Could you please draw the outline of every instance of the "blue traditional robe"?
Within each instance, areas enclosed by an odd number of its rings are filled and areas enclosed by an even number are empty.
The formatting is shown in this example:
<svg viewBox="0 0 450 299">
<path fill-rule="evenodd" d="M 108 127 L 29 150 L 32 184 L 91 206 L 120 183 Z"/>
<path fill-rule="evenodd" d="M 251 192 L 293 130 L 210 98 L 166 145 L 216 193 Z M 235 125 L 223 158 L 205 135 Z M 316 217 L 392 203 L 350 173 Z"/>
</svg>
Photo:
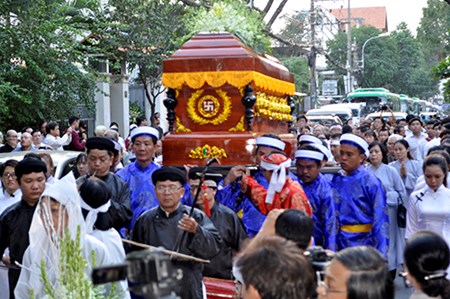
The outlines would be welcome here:
<svg viewBox="0 0 450 299">
<path fill-rule="evenodd" d="M 315 181 L 307 184 L 302 182 L 300 178 L 298 180 L 302 187 L 311 205 L 313 212 L 314 229 L 313 234 L 315 244 L 334 251 L 336 250 L 336 238 L 338 231 L 336 213 L 332 204 L 331 187 L 330 183 L 323 174 L 319 173 L 319 175 Z"/>
<path fill-rule="evenodd" d="M 129 228 L 133 227 L 136 220 L 142 213 L 154 207 L 159 205 L 154 190 L 154 186 L 152 180 L 152 173 L 161 167 L 153 162 L 146 167 L 141 167 L 137 162 L 133 162 L 121 170 L 117 172 L 117 175 L 123 179 L 129 187 L 131 200 L 131 208 L 133 212 L 132 220 Z"/>
<path fill-rule="evenodd" d="M 337 239 L 337 249 L 340 250 L 349 247 L 361 245 L 365 245 L 375 247 L 386 259 L 388 251 L 389 224 L 386 203 L 386 197 L 380 180 L 362 166 L 345 176 L 342 172 L 336 174 L 332 181 L 332 191 L 333 199 L 339 222 L 339 231 Z"/>
</svg>

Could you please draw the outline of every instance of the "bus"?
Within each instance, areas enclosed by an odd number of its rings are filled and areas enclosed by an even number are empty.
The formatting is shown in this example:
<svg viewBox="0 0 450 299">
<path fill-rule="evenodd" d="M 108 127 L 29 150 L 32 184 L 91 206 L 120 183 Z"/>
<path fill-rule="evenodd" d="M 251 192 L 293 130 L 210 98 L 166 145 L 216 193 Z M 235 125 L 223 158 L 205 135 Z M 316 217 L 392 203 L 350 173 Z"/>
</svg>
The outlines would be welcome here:
<svg viewBox="0 0 450 299">
<path fill-rule="evenodd" d="M 392 111 L 400 111 L 401 107 L 400 102 L 400 96 L 384 88 L 357 88 L 354 92 L 348 93 L 346 99 L 343 101 L 350 103 L 365 103 L 363 115 L 382 110 L 384 106 L 389 106 Z"/>
<path fill-rule="evenodd" d="M 400 109 L 399 111 L 408 113 L 408 114 L 412 112 L 413 110 L 413 104 L 414 100 L 410 97 L 404 94 L 399 94 L 400 100 Z"/>
</svg>

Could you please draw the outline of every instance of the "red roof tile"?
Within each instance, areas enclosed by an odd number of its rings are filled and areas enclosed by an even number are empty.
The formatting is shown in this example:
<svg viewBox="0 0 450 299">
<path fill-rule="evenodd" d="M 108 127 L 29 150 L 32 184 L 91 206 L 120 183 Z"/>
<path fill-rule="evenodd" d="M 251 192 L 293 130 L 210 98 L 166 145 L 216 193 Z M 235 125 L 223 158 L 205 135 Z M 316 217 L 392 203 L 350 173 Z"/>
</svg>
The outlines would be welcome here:
<svg viewBox="0 0 450 299">
<path fill-rule="evenodd" d="M 388 31 L 387 12 L 385 7 L 366 7 L 362 8 L 350 8 L 351 18 L 351 26 L 359 26 L 364 25 L 368 26 L 370 25 L 376 27 L 376 28 L 386 32 Z M 347 22 L 347 8 L 342 8 L 340 9 L 330 9 L 330 13 L 335 17 L 343 22 Z M 344 31 L 346 27 L 345 24 L 339 29 Z"/>
</svg>

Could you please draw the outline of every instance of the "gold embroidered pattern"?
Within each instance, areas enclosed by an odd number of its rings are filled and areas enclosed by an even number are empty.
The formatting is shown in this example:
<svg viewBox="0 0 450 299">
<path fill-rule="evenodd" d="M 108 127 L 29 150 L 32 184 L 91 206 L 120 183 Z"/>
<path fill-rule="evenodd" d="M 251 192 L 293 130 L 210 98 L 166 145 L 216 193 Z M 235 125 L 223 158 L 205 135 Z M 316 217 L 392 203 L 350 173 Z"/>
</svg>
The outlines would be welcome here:
<svg viewBox="0 0 450 299">
<path fill-rule="evenodd" d="M 197 159 L 212 158 L 216 157 L 217 158 L 227 158 L 227 155 L 225 149 L 222 149 L 215 146 L 210 146 L 207 144 L 202 147 L 198 147 L 194 150 L 190 150 L 189 157 L 193 159 Z"/>
<path fill-rule="evenodd" d="M 204 90 L 200 89 L 192 93 L 191 97 L 187 100 L 187 112 L 189 117 L 196 123 L 202 125 L 210 124 L 215 125 L 221 124 L 227 120 L 231 113 L 232 103 L 230 98 L 225 91 L 219 89 L 215 90 L 216 94 L 220 97 L 221 101 L 212 95 L 206 95 L 202 97 L 201 96 Z"/>
<path fill-rule="evenodd" d="M 179 133 L 187 133 L 192 132 L 192 131 L 184 126 L 181 122 L 181 121 L 177 115 L 176 117 L 176 132 Z"/>
<path fill-rule="evenodd" d="M 229 129 L 228 131 L 231 132 L 245 132 L 244 121 L 244 116 L 242 116 L 240 120 L 236 125 L 236 126 Z"/>
</svg>

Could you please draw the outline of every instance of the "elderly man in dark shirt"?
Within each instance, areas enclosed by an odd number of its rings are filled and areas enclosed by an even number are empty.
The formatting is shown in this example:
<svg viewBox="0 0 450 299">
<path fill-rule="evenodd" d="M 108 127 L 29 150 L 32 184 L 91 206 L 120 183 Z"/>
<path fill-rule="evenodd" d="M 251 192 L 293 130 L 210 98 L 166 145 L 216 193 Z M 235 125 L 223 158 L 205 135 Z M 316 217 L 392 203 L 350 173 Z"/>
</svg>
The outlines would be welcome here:
<svg viewBox="0 0 450 299">
<path fill-rule="evenodd" d="M 11 266 L 8 272 L 10 298 L 14 298 L 14 290 L 20 274 L 20 270 L 15 264 L 15 262 L 22 263 L 23 255 L 29 244 L 29 231 L 35 209 L 41 195 L 45 189 L 46 178 L 45 174 L 47 169 L 45 163 L 39 159 L 29 157 L 19 162 L 15 169 L 15 175 L 22 191 L 22 199 L 18 202 L 7 208 L 0 216 L 0 257 L 8 247 L 10 251 L 10 260 L 3 259 L 4 263 Z"/>
<path fill-rule="evenodd" d="M 191 208 L 180 203 L 185 191 L 183 187 L 185 183 L 185 174 L 180 170 L 174 167 L 165 166 L 152 173 L 152 180 L 155 187 L 155 191 L 159 206 L 147 211 L 140 216 L 137 220 L 132 231 L 132 240 L 157 247 L 161 246 L 167 249 L 178 249 L 182 253 L 206 259 L 214 257 L 218 253 L 222 242 L 219 233 L 207 216 L 198 209 L 194 209 L 192 216 L 188 215 Z M 174 265 L 183 271 L 183 277 L 181 283 L 181 290 L 179 295 L 183 299 L 199 299 L 203 298 L 202 286 L 202 264 L 186 261 L 174 261 Z M 180 237 L 185 234 L 186 238 Z"/>
</svg>

